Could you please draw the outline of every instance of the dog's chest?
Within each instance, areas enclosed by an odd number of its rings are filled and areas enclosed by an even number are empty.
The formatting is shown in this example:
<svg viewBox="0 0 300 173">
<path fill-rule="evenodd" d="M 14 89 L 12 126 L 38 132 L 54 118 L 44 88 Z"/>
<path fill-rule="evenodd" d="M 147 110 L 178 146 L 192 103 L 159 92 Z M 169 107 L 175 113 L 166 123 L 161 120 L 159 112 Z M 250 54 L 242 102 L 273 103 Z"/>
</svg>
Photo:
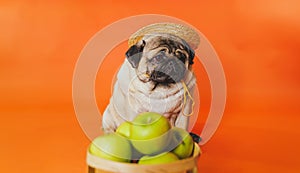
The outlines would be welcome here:
<svg viewBox="0 0 300 173">
<path fill-rule="evenodd" d="M 128 97 L 128 99 L 129 105 L 134 106 L 130 109 L 133 109 L 135 113 L 148 112 L 156 112 L 164 115 L 168 118 L 171 116 L 180 112 L 182 105 L 183 96 L 183 92 L 179 89 L 175 88 L 158 88 L 150 92 L 146 92 L 135 87 L 138 85 L 132 85 L 129 90 Z"/>
</svg>

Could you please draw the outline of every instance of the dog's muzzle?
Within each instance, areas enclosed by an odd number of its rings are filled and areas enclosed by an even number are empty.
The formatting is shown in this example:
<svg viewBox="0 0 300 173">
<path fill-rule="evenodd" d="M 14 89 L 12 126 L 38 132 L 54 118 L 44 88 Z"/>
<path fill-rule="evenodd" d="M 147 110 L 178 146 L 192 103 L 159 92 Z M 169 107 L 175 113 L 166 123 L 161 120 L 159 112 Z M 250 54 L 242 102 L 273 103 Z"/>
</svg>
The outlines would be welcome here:
<svg viewBox="0 0 300 173">
<path fill-rule="evenodd" d="M 185 64 L 176 57 L 167 57 L 161 54 L 159 54 L 157 55 L 151 59 L 151 63 L 154 64 L 155 67 L 153 71 L 150 76 L 150 80 L 152 80 L 152 81 L 164 84 L 174 83 L 178 82 L 184 77 L 186 69 L 185 66 Z"/>
</svg>

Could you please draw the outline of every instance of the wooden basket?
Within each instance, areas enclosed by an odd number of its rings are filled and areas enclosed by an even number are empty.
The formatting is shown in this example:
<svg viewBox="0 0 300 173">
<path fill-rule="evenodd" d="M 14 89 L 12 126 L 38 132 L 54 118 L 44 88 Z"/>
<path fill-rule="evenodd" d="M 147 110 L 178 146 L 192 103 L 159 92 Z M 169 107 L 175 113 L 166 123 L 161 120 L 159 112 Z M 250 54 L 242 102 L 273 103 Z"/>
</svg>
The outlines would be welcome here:
<svg viewBox="0 0 300 173">
<path fill-rule="evenodd" d="M 198 171 L 197 164 L 201 151 L 198 145 L 195 142 L 193 156 L 189 158 L 181 160 L 176 161 L 171 163 L 165 164 L 146 165 L 142 165 L 131 163 L 125 163 L 112 161 L 100 158 L 92 155 L 88 152 L 87 155 L 88 173 L 197 173 Z"/>
</svg>

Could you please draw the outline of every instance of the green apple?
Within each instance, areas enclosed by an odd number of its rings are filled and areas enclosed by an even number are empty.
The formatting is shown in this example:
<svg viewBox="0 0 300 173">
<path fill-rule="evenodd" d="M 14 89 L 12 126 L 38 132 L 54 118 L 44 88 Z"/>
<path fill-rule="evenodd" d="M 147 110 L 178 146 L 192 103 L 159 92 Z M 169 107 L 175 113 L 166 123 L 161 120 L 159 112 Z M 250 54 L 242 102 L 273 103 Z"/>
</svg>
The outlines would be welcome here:
<svg viewBox="0 0 300 173">
<path fill-rule="evenodd" d="M 126 121 L 122 123 L 121 123 L 116 130 L 116 132 L 128 138 L 129 138 L 130 134 L 130 129 L 131 123 L 127 121 Z"/>
<path fill-rule="evenodd" d="M 106 134 L 98 137 L 93 140 L 89 148 L 89 153 L 98 157 L 110 160 L 121 162 L 129 162 L 131 159 L 131 145 L 128 139 L 124 137 L 117 133 L 109 133 L 111 134 Z"/>
<path fill-rule="evenodd" d="M 162 153 L 157 155 L 151 156 L 147 156 L 147 155 L 142 157 L 139 161 L 138 164 L 162 164 L 169 163 L 179 160 L 177 156 L 174 154 L 170 152 L 164 152 Z"/>
<path fill-rule="evenodd" d="M 181 128 L 175 127 L 172 128 L 172 129 L 174 137 L 173 144 L 171 145 L 176 145 L 176 148 L 172 150 L 173 153 L 177 155 L 179 159 L 184 159 L 190 157 L 193 151 L 194 146 L 194 142 L 192 138 L 189 133 L 185 130 Z"/>
<path fill-rule="evenodd" d="M 130 137 L 132 144 L 134 147 L 136 149 L 140 152 L 144 154 L 157 154 L 163 151 L 169 144 L 171 142 L 172 136 L 169 132 L 170 132 L 170 130 L 171 126 L 168 120 L 163 116 L 157 113 L 151 112 L 147 112 L 139 114 L 133 121 L 132 121 L 130 133 Z"/>
<path fill-rule="evenodd" d="M 126 121 L 122 123 L 121 123 L 116 130 L 116 132 L 124 136 L 125 137 L 127 137 L 130 141 L 129 137 L 130 139 L 130 134 L 131 122 Z M 143 156 L 143 154 L 138 151 L 133 147 L 132 148 L 132 160 L 137 160 Z"/>
</svg>

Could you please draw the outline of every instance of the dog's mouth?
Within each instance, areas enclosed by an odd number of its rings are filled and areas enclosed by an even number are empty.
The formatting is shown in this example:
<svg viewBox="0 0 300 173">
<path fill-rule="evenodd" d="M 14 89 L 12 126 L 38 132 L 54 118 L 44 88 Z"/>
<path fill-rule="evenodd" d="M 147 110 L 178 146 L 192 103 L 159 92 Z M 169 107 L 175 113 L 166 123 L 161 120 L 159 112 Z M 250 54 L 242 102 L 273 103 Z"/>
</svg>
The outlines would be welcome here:
<svg viewBox="0 0 300 173">
<path fill-rule="evenodd" d="M 156 71 L 153 71 L 150 77 L 150 80 L 157 83 L 167 84 L 172 83 L 176 83 L 176 81 L 171 77 L 167 74 L 163 73 L 165 72 L 158 71 L 154 70 Z"/>
<path fill-rule="evenodd" d="M 151 73 L 150 76 L 150 80 L 157 83 L 164 84 L 169 84 L 178 82 L 183 79 L 186 69 L 184 65 L 181 61 L 176 58 L 169 58 L 157 64 L 157 65 Z"/>
</svg>

